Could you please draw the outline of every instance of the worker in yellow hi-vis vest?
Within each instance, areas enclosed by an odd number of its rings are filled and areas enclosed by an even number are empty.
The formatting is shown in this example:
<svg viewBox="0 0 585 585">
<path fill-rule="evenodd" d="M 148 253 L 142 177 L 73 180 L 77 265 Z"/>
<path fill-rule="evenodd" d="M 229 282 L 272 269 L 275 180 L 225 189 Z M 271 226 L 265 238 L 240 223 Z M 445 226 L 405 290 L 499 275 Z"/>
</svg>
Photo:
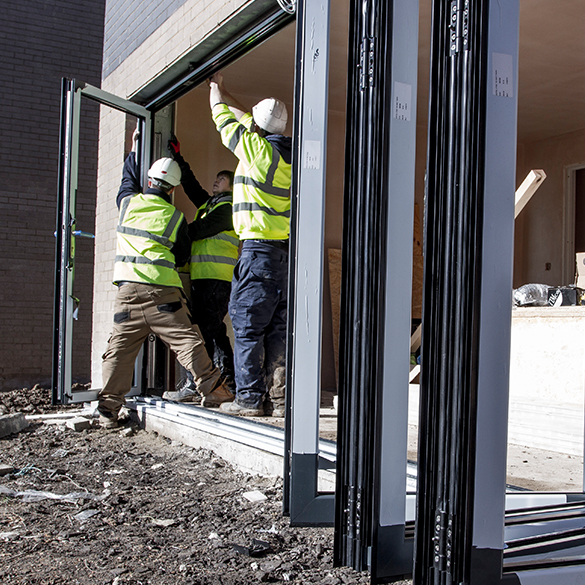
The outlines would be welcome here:
<svg viewBox="0 0 585 585">
<path fill-rule="evenodd" d="M 171 155 L 181 168 L 181 184 L 187 196 L 197 208 L 196 216 L 188 229 L 192 242 L 190 264 L 191 294 L 191 310 L 193 322 L 199 325 L 209 356 L 219 368 L 227 387 L 235 392 L 233 351 L 224 320 L 228 311 L 233 272 L 237 261 L 240 242 L 233 228 L 232 207 L 233 172 L 228 170 L 219 171 L 213 185 L 211 195 L 205 191 L 181 153 L 179 140 L 173 135 L 168 145 Z M 196 385 L 189 372 L 178 385 L 176 391 L 164 393 L 163 398 L 187 402 L 191 396 L 198 396 Z"/>
<path fill-rule="evenodd" d="M 226 90 L 221 73 L 217 73 L 209 80 L 212 117 L 223 143 L 238 159 L 233 188 L 233 220 L 235 232 L 242 241 L 241 253 L 233 277 L 229 311 L 235 334 L 235 366 L 236 396 L 234 401 L 219 407 L 222 411 L 245 416 L 260 416 L 266 414 L 283 417 L 285 402 L 285 377 L 289 234 L 290 224 L 291 138 L 283 136 L 287 121 L 287 111 L 284 102 L 274 98 L 264 99 L 254 106 L 251 114 Z"/>
<path fill-rule="evenodd" d="M 210 360 L 197 327 L 192 325 L 176 266 L 186 263 L 190 252 L 190 241 L 184 215 L 171 204 L 171 194 L 182 178 L 178 163 L 169 158 L 158 159 L 148 171 L 148 189 L 142 194 L 134 150 L 125 161 L 122 181 L 116 201 L 119 209 L 117 232 L 117 247 L 114 271 L 114 284 L 118 287 L 115 303 L 113 331 L 103 356 L 102 371 L 103 384 L 98 396 L 98 409 L 102 425 L 109 428 L 117 426 L 119 412 L 125 401 L 124 396 L 130 391 L 135 359 L 147 336 L 152 332 L 174 351 L 180 364 L 191 372 L 203 397 L 203 406 L 212 407 L 233 399 L 233 395 L 224 384 L 219 371 Z"/>
</svg>

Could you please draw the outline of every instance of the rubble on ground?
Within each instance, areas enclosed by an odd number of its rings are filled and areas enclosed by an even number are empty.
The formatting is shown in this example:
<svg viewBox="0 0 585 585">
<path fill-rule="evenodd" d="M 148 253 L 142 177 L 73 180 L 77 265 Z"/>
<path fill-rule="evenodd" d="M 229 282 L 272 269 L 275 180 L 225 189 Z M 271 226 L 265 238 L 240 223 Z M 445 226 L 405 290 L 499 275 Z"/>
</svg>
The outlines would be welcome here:
<svg viewBox="0 0 585 585">
<path fill-rule="evenodd" d="M 292 528 L 282 513 L 282 479 L 245 475 L 207 450 L 189 448 L 129 424 L 122 429 L 104 430 L 92 421 L 88 428 L 71 429 L 66 423 L 81 415 L 73 414 L 64 419 L 35 418 L 28 428 L 0 440 L 0 579 L 3 584 L 41 585 L 68 584 L 238 585 L 256 583 L 284 583 L 334 585 L 369 583 L 369 575 L 343 567 L 333 568 L 333 528 Z M 0 404 L 10 412 L 21 402 L 17 391 L 8 397 L 0 392 Z M 35 413 L 56 412 L 54 408 L 41 402 L 32 404 Z M 39 389 L 29 393 L 31 399 L 39 396 Z"/>
</svg>

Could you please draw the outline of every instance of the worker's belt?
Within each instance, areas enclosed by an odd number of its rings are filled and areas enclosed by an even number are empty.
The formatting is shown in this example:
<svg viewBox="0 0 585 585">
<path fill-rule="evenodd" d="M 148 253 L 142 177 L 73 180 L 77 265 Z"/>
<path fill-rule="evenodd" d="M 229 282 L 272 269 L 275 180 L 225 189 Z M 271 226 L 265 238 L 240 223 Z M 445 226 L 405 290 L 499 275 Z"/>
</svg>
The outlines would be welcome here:
<svg viewBox="0 0 585 585">
<path fill-rule="evenodd" d="M 283 251 L 287 251 L 288 253 L 289 247 L 289 240 L 287 239 L 276 240 L 260 239 L 249 239 L 243 241 L 249 241 L 251 242 L 265 244 L 275 248 L 277 248 Z"/>
<path fill-rule="evenodd" d="M 154 283 L 151 283 L 139 281 L 127 281 L 123 280 L 116 283 L 115 283 L 118 288 L 119 288 L 124 285 L 129 284 L 135 284 L 151 286 L 156 287 L 174 288 L 178 288 L 180 287 L 169 285 L 162 285 Z"/>
</svg>

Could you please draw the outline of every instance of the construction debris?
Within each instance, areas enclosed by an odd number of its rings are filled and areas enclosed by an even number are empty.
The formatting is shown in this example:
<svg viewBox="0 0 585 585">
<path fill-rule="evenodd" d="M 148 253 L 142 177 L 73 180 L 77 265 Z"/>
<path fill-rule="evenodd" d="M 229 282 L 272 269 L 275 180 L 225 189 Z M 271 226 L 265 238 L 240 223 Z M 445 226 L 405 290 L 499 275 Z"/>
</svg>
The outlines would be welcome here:
<svg viewBox="0 0 585 585">
<path fill-rule="evenodd" d="M 18 433 L 28 427 L 29 423 L 22 413 L 10 414 L 0 415 L 0 437 L 5 437 L 14 433 Z"/>
<path fill-rule="evenodd" d="M 242 494 L 242 496 L 251 502 L 259 502 L 263 501 L 267 499 L 265 495 L 261 492 L 257 490 L 253 491 Z"/>
<path fill-rule="evenodd" d="M 71 429 L 77 432 L 88 429 L 92 427 L 92 420 L 82 417 L 76 417 L 66 422 L 66 426 Z"/>
<path fill-rule="evenodd" d="M 240 554 L 243 554 L 252 557 L 259 557 L 265 555 L 265 554 L 274 552 L 271 547 L 269 543 L 258 539 L 253 539 L 252 544 L 248 546 L 244 546 L 236 544 L 232 545 L 234 550 Z"/>
<path fill-rule="evenodd" d="M 13 469 L 2 478 L 0 517 L 0 540 L 1 544 L 0 583 L 76 583 L 86 585 L 99 583 L 176 585 L 180 583 L 197 583 L 201 585 L 240 585 L 244 583 L 282 582 L 321 585 L 330 573 L 337 576 L 340 583 L 367 584 L 370 576 L 333 566 L 333 530 L 329 528 L 290 528 L 288 518 L 282 515 L 282 480 L 245 475 L 209 451 L 178 445 L 158 435 L 134 428 L 134 436 L 122 436 L 126 429 L 113 433 L 95 426 L 79 433 L 63 425 L 51 425 L 41 418 L 16 437 L 1 440 L 2 463 Z M 252 493 L 264 498 L 253 503 L 243 495 Z M 232 547 L 235 541 L 248 551 L 241 554 Z"/>
</svg>

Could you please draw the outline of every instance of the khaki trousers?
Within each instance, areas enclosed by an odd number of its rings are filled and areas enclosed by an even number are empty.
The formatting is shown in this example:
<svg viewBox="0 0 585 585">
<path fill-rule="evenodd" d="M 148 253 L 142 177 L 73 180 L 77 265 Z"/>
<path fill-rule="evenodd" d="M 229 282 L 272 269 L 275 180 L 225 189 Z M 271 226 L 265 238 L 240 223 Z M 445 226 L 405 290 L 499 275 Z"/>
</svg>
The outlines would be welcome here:
<svg viewBox="0 0 585 585">
<path fill-rule="evenodd" d="M 130 391 L 136 357 L 146 338 L 151 332 L 158 336 L 175 354 L 180 364 L 192 374 L 199 392 L 203 395 L 211 393 L 220 377 L 220 371 L 210 360 L 198 327 L 191 324 L 187 307 L 182 292 L 179 288 L 136 283 L 124 283 L 118 289 L 115 302 L 114 321 L 113 330 L 103 357 L 102 372 L 103 386 L 98 395 L 99 404 L 98 408 L 101 412 L 115 416 L 125 402 L 124 396 Z"/>
</svg>

